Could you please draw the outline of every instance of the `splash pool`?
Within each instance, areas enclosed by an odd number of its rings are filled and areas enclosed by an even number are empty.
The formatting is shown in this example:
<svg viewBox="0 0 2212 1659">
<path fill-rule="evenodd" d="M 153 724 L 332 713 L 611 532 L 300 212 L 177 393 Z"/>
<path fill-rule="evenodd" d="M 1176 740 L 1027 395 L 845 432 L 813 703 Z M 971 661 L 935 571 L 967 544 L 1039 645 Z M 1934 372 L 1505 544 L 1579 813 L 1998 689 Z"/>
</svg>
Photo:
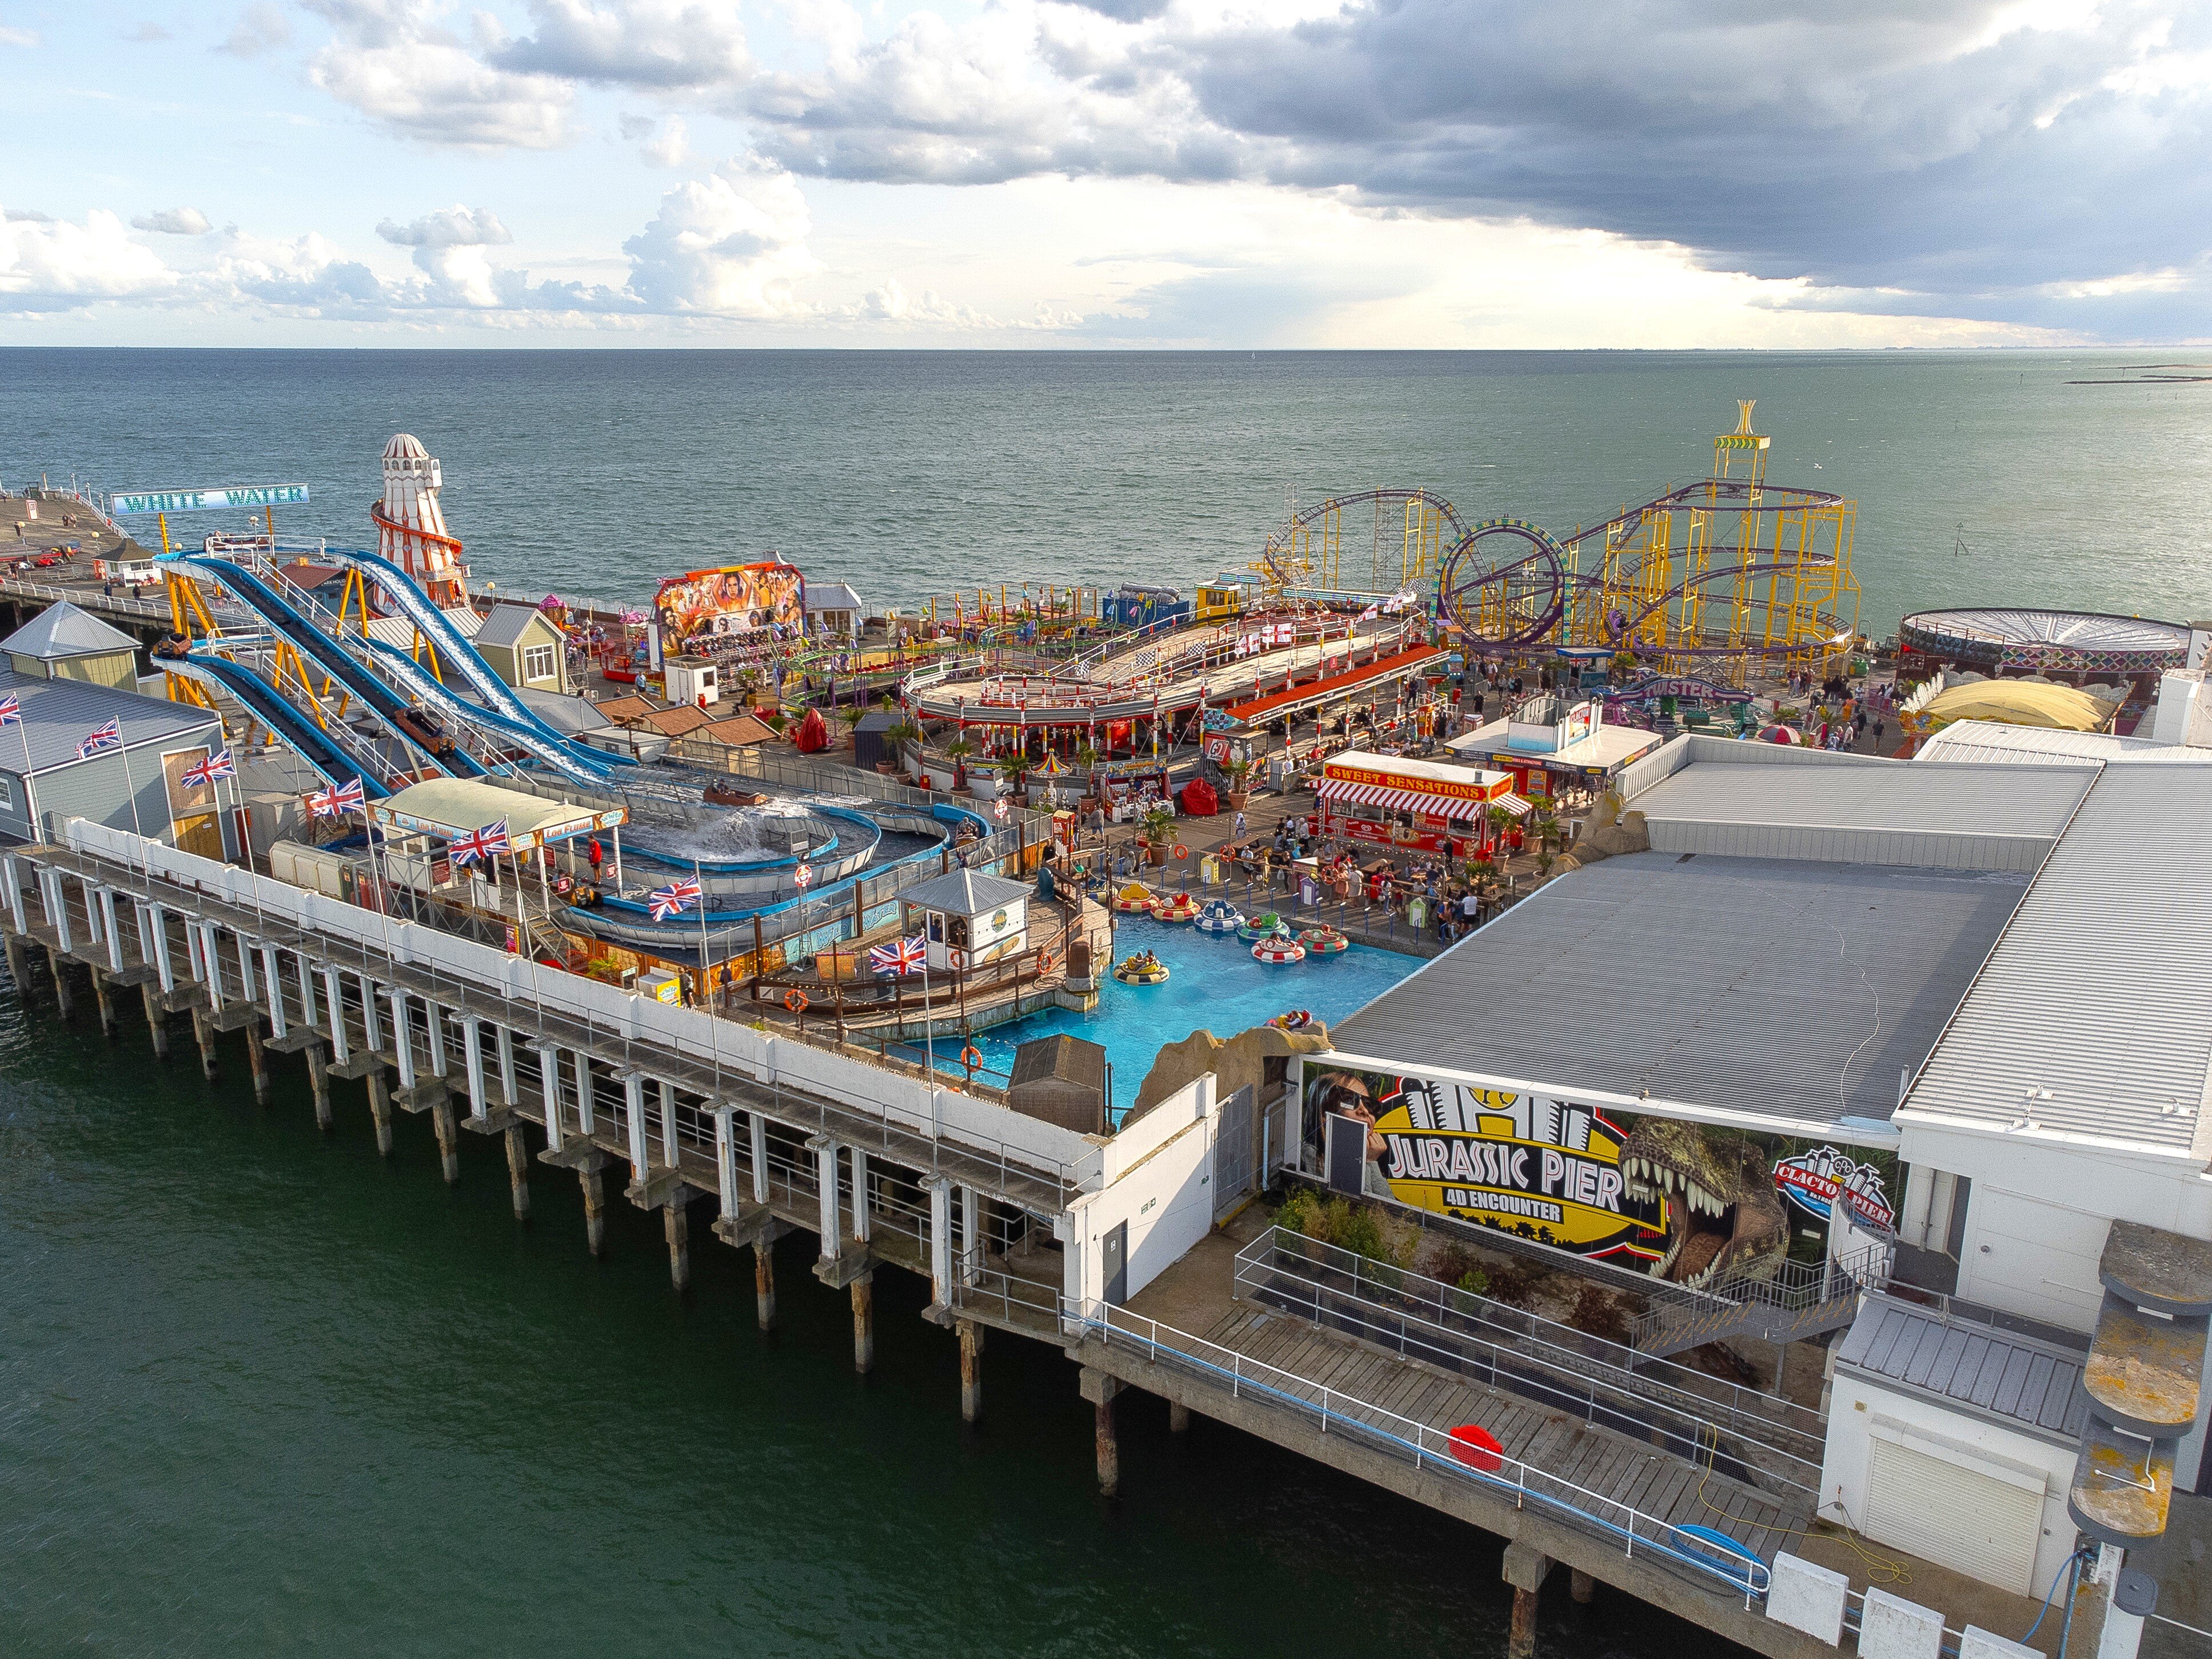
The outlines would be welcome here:
<svg viewBox="0 0 2212 1659">
<path fill-rule="evenodd" d="M 1098 1006 L 1087 1015 L 1054 1007 L 977 1033 L 973 1041 L 994 1082 L 1003 1083 L 1020 1042 L 1064 1032 L 1104 1046 L 1113 1068 L 1111 1107 L 1116 1121 L 1133 1103 L 1158 1049 L 1203 1028 L 1224 1039 L 1289 1010 L 1303 1008 L 1326 1024 L 1343 1018 L 1423 965 L 1419 957 L 1353 944 L 1338 956 L 1272 967 L 1252 959 L 1249 944 L 1232 936 L 1211 937 L 1186 925 L 1166 925 L 1139 916 L 1122 918 L 1115 936 L 1117 958 L 1149 948 L 1171 969 L 1169 982 L 1150 987 L 1125 984 L 1103 976 Z M 940 1040 L 935 1050 L 938 1068 L 960 1074 L 957 1039 Z"/>
</svg>

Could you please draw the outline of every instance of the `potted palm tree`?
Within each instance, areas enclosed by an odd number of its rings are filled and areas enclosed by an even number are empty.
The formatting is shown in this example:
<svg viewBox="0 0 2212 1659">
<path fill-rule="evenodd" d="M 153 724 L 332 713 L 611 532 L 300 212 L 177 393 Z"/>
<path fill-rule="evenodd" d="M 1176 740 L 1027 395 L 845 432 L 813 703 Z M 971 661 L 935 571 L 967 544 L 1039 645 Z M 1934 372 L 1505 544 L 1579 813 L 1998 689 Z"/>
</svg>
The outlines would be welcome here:
<svg viewBox="0 0 2212 1659">
<path fill-rule="evenodd" d="M 1513 822 L 1513 814 L 1504 806 L 1493 805 L 1488 809 L 1486 815 L 1492 831 L 1492 844 L 1493 848 L 1502 848 L 1507 833 Z"/>
<path fill-rule="evenodd" d="M 920 744 L 923 735 L 921 726 L 909 717 L 902 719 L 888 729 L 884 734 L 890 759 L 879 769 L 888 775 L 895 775 L 910 764 L 919 769 L 921 765 Z"/>
<path fill-rule="evenodd" d="M 1164 865 L 1174 833 L 1174 816 L 1164 804 L 1155 804 L 1146 811 L 1140 820 L 1140 829 L 1145 848 L 1146 861 L 1155 866 Z"/>
<path fill-rule="evenodd" d="M 1231 759 L 1223 763 L 1223 769 L 1228 779 L 1227 803 L 1233 811 L 1242 811 L 1249 801 L 1249 779 L 1254 769 L 1254 763 L 1249 759 Z"/>
<path fill-rule="evenodd" d="M 957 735 L 945 746 L 945 754 L 953 763 L 953 771 L 950 787 L 952 793 L 964 791 L 968 787 L 966 760 L 975 753 L 975 745 L 963 735 Z"/>
</svg>

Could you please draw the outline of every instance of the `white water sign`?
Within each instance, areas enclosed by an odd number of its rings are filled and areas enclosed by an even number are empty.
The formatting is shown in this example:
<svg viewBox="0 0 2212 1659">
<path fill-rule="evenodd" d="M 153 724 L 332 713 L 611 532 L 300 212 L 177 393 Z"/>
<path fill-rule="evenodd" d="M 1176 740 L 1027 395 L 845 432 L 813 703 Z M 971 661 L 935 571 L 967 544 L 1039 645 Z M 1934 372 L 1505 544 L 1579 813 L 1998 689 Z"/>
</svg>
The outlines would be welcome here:
<svg viewBox="0 0 2212 1659">
<path fill-rule="evenodd" d="M 112 515 L 150 514 L 216 509 L 266 508 L 279 505 L 305 505 L 309 500 L 308 486 L 300 483 L 266 486 L 235 487 L 116 494 L 111 499 Z"/>
</svg>

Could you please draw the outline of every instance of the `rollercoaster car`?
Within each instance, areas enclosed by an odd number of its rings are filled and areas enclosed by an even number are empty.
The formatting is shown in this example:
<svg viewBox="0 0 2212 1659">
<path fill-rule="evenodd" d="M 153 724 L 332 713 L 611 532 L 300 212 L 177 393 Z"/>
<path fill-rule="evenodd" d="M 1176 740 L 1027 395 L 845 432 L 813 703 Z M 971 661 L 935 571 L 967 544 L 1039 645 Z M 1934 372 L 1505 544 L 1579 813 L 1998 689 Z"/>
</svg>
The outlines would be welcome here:
<svg viewBox="0 0 2212 1659">
<path fill-rule="evenodd" d="M 434 757 L 444 757 L 455 753 L 456 744 L 441 719 L 433 711 L 419 704 L 400 711 L 395 721 L 410 738 Z"/>
<path fill-rule="evenodd" d="M 150 649 L 150 654 L 154 659 L 174 660 L 184 659 L 189 655 L 191 642 L 188 635 L 181 632 L 173 631 L 165 634 Z"/>
</svg>

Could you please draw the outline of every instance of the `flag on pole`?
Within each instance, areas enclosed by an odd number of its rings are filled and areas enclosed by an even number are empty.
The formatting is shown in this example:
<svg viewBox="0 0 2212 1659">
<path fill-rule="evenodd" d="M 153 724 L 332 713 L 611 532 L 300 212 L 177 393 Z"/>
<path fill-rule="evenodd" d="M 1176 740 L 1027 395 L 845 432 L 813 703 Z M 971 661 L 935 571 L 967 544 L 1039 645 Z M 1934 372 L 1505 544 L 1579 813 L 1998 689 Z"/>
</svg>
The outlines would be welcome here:
<svg viewBox="0 0 2212 1659">
<path fill-rule="evenodd" d="M 510 851 L 507 822 L 503 818 L 492 824 L 478 828 L 454 839 L 451 844 L 450 857 L 453 866 L 464 867 Z"/>
<path fill-rule="evenodd" d="M 76 757 L 81 760 L 98 752 L 122 748 L 122 742 L 118 720 L 112 718 L 88 733 L 76 746 Z"/>
<path fill-rule="evenodd" d="M 682 878 L 654 890 L 648 896 L 648 907 L 653 920 L 663 921 L 688 910 L 702 898 L 701 884 L 696 878 Z"/>
<path fill-rule="evenodd" d="M 312 793 L 306 799 L 310 818 L 341 817 L 351 812 L 365 810 L 365 789 L 362 779 L 356 777 L 343 786 Z"/>
<path fill-rule="evenodd" d="M 180 781 L 186 788 L 210 787 L 218 780 L 236 777 L 236 768 L 230 751 L 227 747 L 210 754 L 200 762 L 185 769 L 180 775 Z"/>
<path fill-rule="evenodd" d="M 22 718 L 19 700 L 15 695 L 10 694 L 0 698 L 0 726 L 22 724 Z"/>
<path fill-rule="evenodd" d="M 923 936 L 917 935 L 870 947 L 870 967 L 879 975 L 908 975 L 921 969 L 926 961 L 926 944 Z"/>
</svg>

